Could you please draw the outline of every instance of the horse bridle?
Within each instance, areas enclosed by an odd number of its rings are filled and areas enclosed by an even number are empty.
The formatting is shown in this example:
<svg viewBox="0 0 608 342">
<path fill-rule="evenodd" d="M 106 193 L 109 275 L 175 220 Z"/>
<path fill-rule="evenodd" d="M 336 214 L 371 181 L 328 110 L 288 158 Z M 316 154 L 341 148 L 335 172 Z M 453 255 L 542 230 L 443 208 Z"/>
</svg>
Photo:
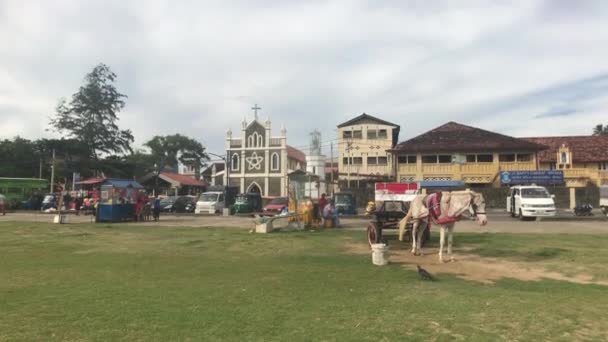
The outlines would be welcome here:
<svg viewBox="0 0 608 342">
<path fill-rule="evenodd" d="M 473 209 L 473 212 L 475 217 L 479 214 L 486 215 L 486 214 L 485 210 L 484 212 L 478 212 L 477 210 L 477 206 L 474 202 L 473 204 L 473 197 L 471 200 L 471 205 Z"/>
</svg>

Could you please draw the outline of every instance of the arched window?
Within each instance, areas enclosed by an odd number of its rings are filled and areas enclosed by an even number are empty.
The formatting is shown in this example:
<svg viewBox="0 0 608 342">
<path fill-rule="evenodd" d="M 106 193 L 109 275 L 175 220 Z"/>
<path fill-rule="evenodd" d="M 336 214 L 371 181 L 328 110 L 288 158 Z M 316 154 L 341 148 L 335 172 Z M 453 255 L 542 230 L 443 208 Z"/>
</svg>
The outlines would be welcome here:
<svg viewBox="0 0 608 342">
<path fill-rule="evenodd" d="M 238 171 L 239 169 L 239 157 L 237 153 L 233 154 L 231 161 L 231 170 L 234 171 Z"/>
<path fill-rule="evenodd" d="M 280 169 L 279 162 L 279 157 L 278 153 L 274 152 L 271 156 L 271 170 L 276 171 Z"/>
<path fill-rule="evenodd" d="M 252 133 L 254 134 L 250 134 L 247 140 L 247 147 L 262 147 L 263 145 L 263 139 L 261 135 L 256 132 Z"/>
</svg>

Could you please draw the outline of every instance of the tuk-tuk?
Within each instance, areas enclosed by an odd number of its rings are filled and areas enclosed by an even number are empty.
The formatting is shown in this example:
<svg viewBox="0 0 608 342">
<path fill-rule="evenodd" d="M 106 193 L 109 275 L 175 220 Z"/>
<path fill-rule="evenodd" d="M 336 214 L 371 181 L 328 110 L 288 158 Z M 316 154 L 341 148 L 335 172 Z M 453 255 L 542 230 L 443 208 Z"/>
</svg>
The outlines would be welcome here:
<svg viewBox="0 0 608 342">
<path fill-rule="evenodd" d="M 262 211 L 262 199 L 261 194 L 257 193 L 245 193 L 237 195 L 234 207 L 234 214 L 245 213 L 253 213 Z"/>
<path fill-rule="evenodd" d="M 334 194 L 334 200 L 335 206 L 339 214 L 344 215 L 356 215 L 357 211 L 356 200 L 354 194 L 349 192 L 340 192 Z"/>
</svg>

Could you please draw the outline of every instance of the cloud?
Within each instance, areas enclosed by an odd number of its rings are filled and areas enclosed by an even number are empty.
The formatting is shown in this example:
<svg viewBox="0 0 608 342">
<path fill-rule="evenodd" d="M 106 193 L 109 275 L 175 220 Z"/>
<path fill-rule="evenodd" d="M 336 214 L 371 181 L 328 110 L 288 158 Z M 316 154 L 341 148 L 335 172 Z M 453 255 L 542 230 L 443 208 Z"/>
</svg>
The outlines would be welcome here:
<svg viewBox="0 0 608 342">
<path fill-rule="evenodd" d="M 0 39 L 3 43 L 0 65 L 0 137 L 22 135 L 32 138 L 52 135 L 44 130 L 59 98 L 68 97 L 78 89 L 85 74 L 101 61 L 109 65 L 118 75 L 117 87 L 130 98 L 120 120 L 121 127 L 133 129 L 138 146 L 156 134 L 182 133 L 200 139 L 211 151 L 220 152 L 224 147 L 226 130 L 239 131 L 244 116 L 251 121 L 253 103 L 261 105 L 260 118 L 272 118 L 275 135 L 284 124 L 291 145 L 306 147 L 311 130 L 320 128 L 324 140 L 334 140 L 336 125 L 364 112 L 402 125 L 401 141 L 450 120 L 458 121 L 514 135 L 586 134 L 605 117 L 608 33 L 604 26 L 608 15 L 607 1 L 519 1 L 510 3 L 479 1 L 456 2 L 448 1 L 210 1 L 56 1 L 0 0 Z"/>
</svg>

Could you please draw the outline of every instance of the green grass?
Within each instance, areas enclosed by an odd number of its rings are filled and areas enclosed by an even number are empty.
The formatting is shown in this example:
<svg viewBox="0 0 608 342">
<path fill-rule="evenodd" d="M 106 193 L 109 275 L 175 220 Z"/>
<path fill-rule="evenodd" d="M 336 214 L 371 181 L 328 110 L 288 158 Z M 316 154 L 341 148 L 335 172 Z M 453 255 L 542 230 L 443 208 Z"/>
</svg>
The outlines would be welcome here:
<svg viewBox="0 0 608 342">
<path fill-rule="evenodd" d="M 473 340 L 484 341 L 507 340 L 607 340 L 608 287 L 553 281 L 529 282 L 504 280 L 492 285 L 470 282 L 440 274 L 441 282 L 421 282 L 415 273 L 400 266 L 374 267 L 369 256 L 345 254 L 344 243 L 352 240 L 364 243 L 363 232 L 282 233 L 267 235 L 252 234 L 237 230 L 143 227 L 116 225 L 45 225 L 29 223 L 0 223 L 0 341 L 23 340 L 50 341 L 58 340 L 137 341 L 170 340 L 193 341 L 334 341 Z M 571 239 L 551 235 L 461 234 L 456 237 L 457 244 L 473 246 L 477 253 L 531 262 L 568 259 L 574 256 L 576 261 L 593 263 L 599 269 L 608 259 L 603 236 L 575 236 Z"/>
</svg>

